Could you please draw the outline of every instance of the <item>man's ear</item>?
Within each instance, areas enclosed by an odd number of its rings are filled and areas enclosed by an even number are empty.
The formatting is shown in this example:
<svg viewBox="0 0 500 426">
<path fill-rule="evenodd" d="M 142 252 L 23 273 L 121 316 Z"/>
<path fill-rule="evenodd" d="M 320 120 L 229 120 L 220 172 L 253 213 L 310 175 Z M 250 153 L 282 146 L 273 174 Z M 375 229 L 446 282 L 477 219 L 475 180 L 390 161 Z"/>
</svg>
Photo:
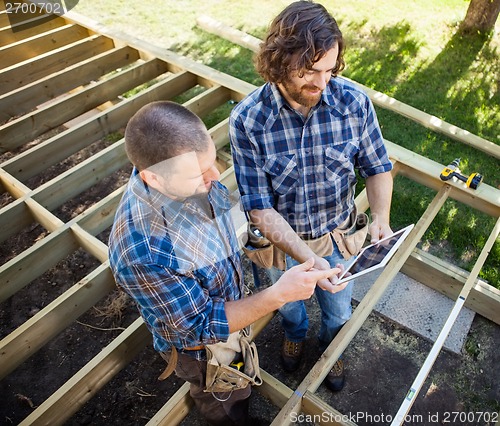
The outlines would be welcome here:
<svg viewBox="0 0 500 426">
<path fill-rule="evenodd" d="M 148 169 L 146 169 L 141 171 L 140 170 L 139 174 L 142 180 L 150 187 L 157 190 L 160 190 L 161 186 L 159 179 L 157 174 Z"/>
</svg>

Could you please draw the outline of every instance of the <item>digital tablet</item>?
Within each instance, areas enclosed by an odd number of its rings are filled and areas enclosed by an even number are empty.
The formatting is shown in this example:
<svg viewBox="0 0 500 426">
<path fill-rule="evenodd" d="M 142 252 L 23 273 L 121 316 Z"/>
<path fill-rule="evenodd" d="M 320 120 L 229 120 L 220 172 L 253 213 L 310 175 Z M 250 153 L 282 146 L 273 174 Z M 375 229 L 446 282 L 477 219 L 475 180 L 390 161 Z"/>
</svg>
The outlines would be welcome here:
<svg viewBox="0 0 500 426">
<path fill-rule="evenodd" d="M 381 240 L 376 243 L 369 245 L 362 249 L 352 262 L 346 266 L 344 273 L 340 277 L 338 284 L 346 282 L 385 266 L 389 261 L 413 228 L 415 224 L 412 224 L 404 228 Z M 348 272 L 352 275 L 345 276 Z"/>
</svg>

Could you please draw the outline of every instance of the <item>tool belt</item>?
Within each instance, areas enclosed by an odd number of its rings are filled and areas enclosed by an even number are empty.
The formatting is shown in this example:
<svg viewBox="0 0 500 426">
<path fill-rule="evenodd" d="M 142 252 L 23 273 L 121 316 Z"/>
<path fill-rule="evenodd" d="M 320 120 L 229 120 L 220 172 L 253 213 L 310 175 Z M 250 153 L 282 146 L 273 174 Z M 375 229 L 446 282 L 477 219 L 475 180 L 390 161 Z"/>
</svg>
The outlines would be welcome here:
<svg viewBox="0 0 500 426">
<path fill-rule="evenodd" d="M 189 348 L 184 348 L 185 351 L 206 349 L 207 359 L 206 386 L 203 392 L 212 392 L 217 399 L 221 400 L 215 393 L 230 393 L 223 400 L 228 399 L 234 390 L 243 389 L 249 385 L 261 385 L 262 381 L 260 373 L 258 354 L 255 343 L 251 341 L 252 335 L 251 325 L 241 330 L 230 334 L 227 341 L 208 345 Z M 178 359 L 178 353 L 176 348 L 172 347 L 170 351 L 170 356 L 164 353 L 159 353 L 167 362 L 167 366 L 164 371 L 157 379 L 164 380 L 170 376 L 174 371 L 176 367 Z"/>
<path fill-rule="evenodd" d="M 358 213 L 355 206 L 347 220 L 333 231 L 318 238 L 309 240 L 303 239 L 315 254 L 321 257 L 330 256 L 333 252 L 333 245 L 332 238 L 337 245 L 340 252 L 344 258 L 346 260 L 359 253 L 366 239 L 368 232 L 369 219 L 366 213 Z M 258 266 L 267 269 L 273 266 L 283 271 L 286 270 L 286 254 L 271 243 L 269 242 L 259 248 L 259 243 L 255 241 L 255 236 L 251 229 L 251 225 L 249 222 L 248 233 L 248 242 L 243 246 L 243 250 L 247 257 Z"/>
<path fill-rule="evenodd" d="M 251 325 L 241 330 L 231 333 L 227 341 L 209 345 L 206 345 L 207 357 L 207 362 L 206 385 L 205 392 L 220 393 L 226 393 L 245 388 L 249 385 L 262 385 L 262 380 L 260 373 L 259 362 L 257 348 L 255 344 L 251 339 L 252 336 Z M 218 399 L 217 395 L 213 395 Z"/>
</svg>

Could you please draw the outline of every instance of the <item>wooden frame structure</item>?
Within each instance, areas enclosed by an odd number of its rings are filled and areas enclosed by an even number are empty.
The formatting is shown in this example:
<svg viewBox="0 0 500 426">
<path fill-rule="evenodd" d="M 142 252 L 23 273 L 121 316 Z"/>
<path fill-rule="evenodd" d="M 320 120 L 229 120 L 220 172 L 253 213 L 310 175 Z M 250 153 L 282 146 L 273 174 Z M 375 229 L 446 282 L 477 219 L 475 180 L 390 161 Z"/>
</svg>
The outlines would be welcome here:
<svg viewBox="0 0 500 426">
<path fill-rule="evenodd" d="M 0 380 L 13 371 L 115 288 L 108 264 L 106 244 L 97 237 L 110 226 L 124 187 L 112 191 L 105 197 L 85 210 L 64 220 L 55 211 L 127 164 L 122 140 L 107 146 L 75 166 L 37 186 L 30 183 L 38 174 L 123 128 L 132 114 L 143 105 L 152 101 L 170 99 L 196 89 L 184 105 L 202 117 L 231 100 L 239 101 L 253 89 L 252 85 L 170 52 L 110 31 L 71 12 L 32 29 L 13 31 L 4 10 L 0 10 L 0 152 L 6 158 L 0 165 L 0 185 L 4 198 L 0 214 L 0 237 L 3 242 L 37 223 L 46 231 L 41 238 L 0 266 L 0 302 L 4 302 L 71 253 L 81 248 L 96 259 L 97 267 L 0 341 Z M 484 183 L 474 192 L 454 183 L 443 183 L 438 177 L 443 166 L 387 141 L 390 156 L 395 165 L 394 172 L 437 191 L 435 196 L 406 242 L 356 309 L 353 316 L 296 390 L 291 389 L 264 371 L 264 384 L 257 390 L 282 409 L 272 424 L 290 424 L 290 412 L 300 410 L 312 414 L 326 412 L 339 413 L 318 398 L 314 393 L 331 367 L 358 331 L 391 280 L 399 270 L 454 299 L 460 294 L 465 284 L 471 289 L 465 305 L 500 325 L 500 292 L 476 277 L 486 256 L 481 256 L 471 275 L 416 248 L 418 242 L 447 198 L 453 198 L 496 218 L 500 216 L 500 191 Z M 150 335 L 139 317 L 125 330 L 29 415 L 21 424 L 63 424 L 141 351 L 150 341 Z M 185 417 L 192 403 L 185 384 L 150 421 L 149 425 L 175 425 Z M 414 119 L 436 123 L 430 116 L 376 93 L 368 92 L 376 104 L 392 108 Z M 438 130 L 466 143 L 480 142 L 494 157 L 500 158 L 498 146 L 441 123 Z M 210 132 L 220 153 L 228 142 L 228 122 L 226 118 L 211 128 Z M 229 164 L 221 179 L 230 189 L 236 189 L 234 174 Z M 364 191 L 355 201 L 362 211 L 368 208 Z M 489 238 L 494 242 L 499 231 L 497 225 Z M 237 230 L 241 236 L 246 226 L 242 224 Z M 130 94 L 131 90 L 141 86 L 143 90 Z"/>
</svg>

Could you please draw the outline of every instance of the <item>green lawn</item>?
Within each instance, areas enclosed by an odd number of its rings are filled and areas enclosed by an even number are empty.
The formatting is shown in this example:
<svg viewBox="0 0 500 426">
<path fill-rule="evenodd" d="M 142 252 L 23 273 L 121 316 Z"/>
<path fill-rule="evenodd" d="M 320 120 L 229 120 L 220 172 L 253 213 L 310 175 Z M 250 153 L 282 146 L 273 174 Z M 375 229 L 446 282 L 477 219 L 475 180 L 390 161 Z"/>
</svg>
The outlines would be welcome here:
<svg viewBox="0 0 500 426">
<path fill-rule="evenodd" d="M 341 2 L 326 1 L 322 2 L 335 16 L 347 41 L 345 76 L 500 145 L 500 19 L 495 34 L 487 37 L 462 38 L 457 35 L 457 25 L 465 15 L 468 5 L 467 0 L 423 0 L 411 1 L 383 0 L 345 0 Z M 263 82 L 253 70 L 252 52 L 196 28 L 196 18 L 203 13 L 261 39 L 271 19 L 289 2 L 208 0 L 201 3 L 193 0 L 143 1 L 139 3 L 110 0 L 103 2 L 80 0 L 76 11 L 110 27 L 189 57 L 257 85 Z M 500 188 L 500 162 L 476 150 L 438 134 L 396 114 L 377 108 L 384 135 L 387 139 L 443 164 L 461 156 L 463 174 L 478 172 L 484 175 L 484 183 Z M 454 201 L 448 201 L 423 238 L 421 247 L 466 269 L 471 269 L 494 224 L 494 219 Z M 398 177 L 393 199 L 392 221 L 395 228 L 417 221 L 435 193 L 402 177 Z M 480 276 L 500 289 L 500 244 L 496 243 Z M 228 114 L 230 106 L 218 112 Z"/>
</svg>

